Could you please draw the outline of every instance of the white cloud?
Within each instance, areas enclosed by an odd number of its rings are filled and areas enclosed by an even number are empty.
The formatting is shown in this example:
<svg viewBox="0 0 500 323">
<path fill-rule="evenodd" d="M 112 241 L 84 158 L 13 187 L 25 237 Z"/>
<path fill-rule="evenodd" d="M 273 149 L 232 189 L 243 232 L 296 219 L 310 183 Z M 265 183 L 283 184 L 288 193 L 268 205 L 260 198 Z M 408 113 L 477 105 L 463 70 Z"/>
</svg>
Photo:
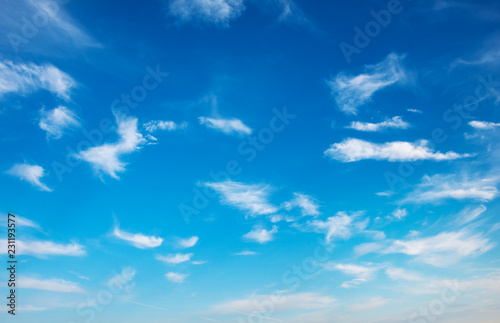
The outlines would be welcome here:
<svg viewBox="0 0 500 323">
<path fill-rule="evenodd" d="M 306 216 L 310 215 L 315 216 L 321 214 L 318 210 L 319 206 L 316 202 L 311 196 L 299 193 L 293 193 L 294 197 L 292 200 L 284 203 L 284 207 L 288 212 L 292 209 L 297 207 L 301 209 L 302 216 Z"/>
<path fill-rule="evenodd" d="M 230 134 L 235 133 L 241 135 L 249 135 L 252 133 L 252 129 L 245 125 L 241 120 L 237 119 L 219 119 L 204 117 L 199 117 L 200 124 L 205 125 L 209 128 L 217 130 L 222 132 L 226 134 Z"/>
<path fill-rule="evenodd" d="M 461 211 L 456 217 L 455 223 L 460 226 L 471 222 L 478 218 L 479 216 L 487 210 L 486 206 L 482 205 L 479 206 L 475 208 L 471 207 L 473 206 L 468 206 Z"/>
<path fill-rule="evenodd" d="M 392 118 L 379 123 L 369 123 L 356 121 L 351 123 L 347 128 L 365 132 L 377 132 L 382 131 L 386 129 L 406 129 L 410 127 L 410 124 L 406 122 L 400 116 L 396 116 Z"/>
<path fill-rule="evenodd" d="M 307 223 L 307 227 L 311 229 L 316 232 L 325 233 L 326 235 L 325 239 L 326 243 L 330 243 L 334 238 L 345 239 L 349 239 L 355 232 L 359 232 L 365 229 L 367 225 L 368 221 L 357 221 L 358 217 L 364 214 L 364 212 L 353 212 L 350 216 L 345 212 L 337 212 L 336 216 L 328 217 L 325 221 L 321 220 L 317 220 L 311 221 Z"/>
<path fill-rule="evenodd" d="M 424 112 L 420 111 L 422 110 L 414 109 L 411 108 L 406 110 L 409 112 L 415 113 L 419 114 L 421 114 Z"/>
<path fill-rule="evenodd" d="M 486 130 L 492 129 L 500 127 L 500 123 L 489 122 L 481 121 L 472 121 L 468 124 L 475 129 Z"/>
<path fill-rule="evenodd" d="M 385 245 L 381 243 L 376 242 L 372 242 L 370 243 L 365 243 L 358 245 L 354 247 L 354 253 L 358 256 L 363 256 L 363 255 L 378 251 L 385 247 Z"/>
<path fill-rule="evenodd" d="M 18 282 L 20 288 L 41 290 L 48 291 L 64 293 L 85 293 L 85 291 L 76 283 L 68 281 L 57 279 L 43 280 L 39 280 L 34 278 L 26 277 L 19 277 Z"/>
<path fill-rule="evenodd" d="M 187 239 L 179 239 L 178 241 L 178 245 L 182 248 L 189 248 L 194 247 L 199 240 L 199 237 L 195 236 L 194 236 Z"/>
<path fill-rule="evenodd" d="M 141 144 L 146 141 L 137 129 L 137 119 L 135 118 L 123 116 L 115 114 L 117 125 L 118 123 L 118 132 L 120 139 L 115 143 L 111 144 L 107 143 L 100 146 L 96 146 L 84 151 L 78 152 L 77 157 L 92 164 L 94 171 L 98 174 L 103 172 L 114 178 L 118 179 L 117 172 L 121 172 L 125 171 L 125 164 L 121 159 L 122 156 L 133 152 L 139 149 Z"/>
<path fill-rule="evenodd" d="M 118 226 L 113 229 L 113 236 L 119 239 L 123 240 L 132 245 L 138 248 L 142 249 L 155 248 L 161 246 L 163 239 L 159 237 L 151 236 L 147 236 L 140 233 L 138 234 L 134 234 L 130 233 L 120 230 Z"/>
<path fill-rule="evenodd" d="M 121 272 L 116 274 L 111 278 L 110 278 L 106 284 L 109 287 L 115 289 L 124 290 L 128 292 L 134 287 L 134 284 L 131 284 L 136 274 L 136 270 L 134 268 L 130 267 L 124 267 Z"/>
<path fill-rule="evenodd" d="M 18 215 L 15 216 L 16 226 L 25 227 L 29 227 L 39 231 L 42 231 L 42 229 L 39 224 L 38 224 L 31 220 L 27 218 L 22 217 Z M 4 221 L 7 222 L 7 220 L 8 214 L 2 213 L 0 213 L 0 221 Z"/>
<path fill-rule="evenodd" d="M 466 199 L 470 200 L 489 201 L 495 198 L 498 194 L 497 184 L 498 180 L 495 178 L 486 177 L 482 178 L 470 178 L 467 176 L 459 176 L 454 174 L 448 175 L 439 175 L 424 176 L 422 181 L 402 202 L 426 203 L 433 202 L 437 202 L 448 199 L 462 200 Z"/>
<path fill-rule="evenodd" d="M 442 153 L 433 151 L 429 146 L 429 142 L 425 140 L 421 140 L 415 143 L 398 141 L 379 144 L 357 139 L 349 138 L 340 143 L 332 144 L 330 148 L 323 153 L 332 159 L 344 162 L 352 162 L 371 159 L 376 160 L 386 160 L 392 162 L 426 160 L 432 160 L 436 161 L 451 160 L 473 156 L 470 154 L 460 154 L 453 152 Z"/>
<path fill-rule="evenodd" d="M 244 2 L 243 0 L 172 0 L 169 5 L 169 14 L 177 18 L 181 22 L 200 22 L 228 27 L 230 21 L 239 17 L 245 9 Z"/>
<path fill-rule="evenodd" d="M 331 262 L 329 262 L 324 265 L 325 269 L 330 270 L 337 270 L 347 275 L 356 277 L 350 281 L 346 281 L 341 284 L 341 287 L 346 288 L 352 288 L 361 283 L 366 282 L 373 279 L 374 275 L 379 268 L 373 267 L 364 266 L 349 264 L 338 264 Z"/>
<path fill-rule="evenodd" d="M 467 256 L 476 256 L 484 253 L 491 249 L 494 245 L 486 238 L 481 233 L 473 234 L 466 230 L 455 232 L 442 232 L 435 236 L 414 239 L 412 240 L 394 240 L 393 244 L 380 252 L 387 254 L 392 253 L 400 253 L 415 256 L 417 260 L 431 265 L 440 267 L 447 266 L 454 263 Z"/>
<path fill-rule="evenodd" d="M 274 236 L 278 231 L 278 227 L 274 225 L 273 226 L 271 230 L 267 230 L 263 228 L 257 225 L 253 227 L 251 231 L 243 236 L 246 240 L 248 240 L 260 243 L 260 244 L 264 244 L 273 240 L 274 240 Z"/>
<path fill-rule="evenodd" d="M 397 208 L 399 209 L 394 210 L 388 218 L 391 220 L 396 221 L 400 221 L 405 218 L 408 214 L 408 212 L 407 210 L 403 208 L 404 209 Z"/>
<path fill-rule="evenodd" d="M 147 132 L 151 133 L 159 131 L 165 131 L 163 130 L 171 131 L 179 129 L 184 129 L 187 127 L 187 123 L 183 122 L 185 123 L 178 124 L 172 121 L 153 120 L 144 124 L 143 126 Z"/>
<path fill-rule="evenodd" d="M 40 179 L 45 176 L 44 170 L 41 166 L 24 163 L 25 164 L 16 164 L 12 167 L 5 173 L 12 176 L 17 177 L 21 180 L 26 181 L 32 185 L 39 188 L 42 191 L 53 191 L 43 183 L 42 183 Z"/>
<path fill-rule="evenodd" d="M 76 127 L 80 125 L 78 118 L 74 112 L 63 106 L 61 106 L 45 112 L 44 108 L 40 110 L 40 114 L 41 118 L 39 122 L 39 127 L 47 132 L 47 137 L 51 137 L 55 139 L 61 138 L 63 134 L 65 129 Z"/>
<path fill-rule="evenodd" d="M 56 243 L 51 241 L 35 240 L 16 240 L 17 246 L 17 253 L 24 255 L 31 255 L 36 257 L 43 258 L 47 256 L 81 256 L 86 255 L 85 248 L 81 245 L 75 242 L 68 244 L 64 244 Z M 0 246 L 3 249 L 0 249 L 0 253 L 6 253 L 7 247 L 7 239 L 0 239 Z"/>
<path fill-rule="evenodd" d="M 332 94 L 335 98 L 337 104 L 341 111 L 348 114 L 356 114 L 358 107 L 370 101 L 373 95 L 378 91 L 395 84 L 403 81 L 407 78 L 406 73 L 402 65 L 402 60 L 404 59 L 404 55 L 392 54 L 388 55 L 381 63 L 365 66 L 364 72 L 358 75 L 352 76 L 340 73 L 336 76 L 327 82 L 331 89 Z"/>
<path fill-rule="evenodd" d="M 416 282 L 425 280 L 425 278 L 416 273 L 406 270 L 407 269 L 397 268 L 392 267 L 385 270 L 386 274 L 390 279 L 395 280 L 418 281 Z"/>
<path fill-rule="evenodd" d="M 245 250 L 243 250 L 243 251 L 235 253 L 233 253 L 233 255 L 238 256 L 253 256 L 259 254 L 253 251 Z"/>
<path fill-rule="evenodd" d="M 178 254 L 180 253 L 166 256 L 156 256 L 157 260 L 171 264 L 178 264 L 190 261 L 193 255 L 192 253 L 186 254 Z"/>
<path fill-rule="evenodd" d="M 378 296 L 369 299 L 360 301 L 358 304 L 354 304 L 350 306 L 350 310 L 357 313 L 362 311 L 366 311 L 378 308 L 384 306 L 389 303 L 390 300 Z"/>
<path fill-rule="evenodd" d="M 176 273 L 174 272 L 170 272 L 164 275 L 170 281 L 176 283 L 183 283 L 188 276 L 187 274 Z"/>
<path fill-rule="evenodd" d="M 268 202 L 271 189 L 269 186 L 260 184 L 246 184 L 238 182 L 234 182 L 229 180 L 224 182 L 210 183 L 205 183 L 204 185 L 211 188 L 216 191 L 221 195 L 221 203 L 233 206 L 247 212 L 251 216 L 265 215 L 275 213 L 278 209 Z"/>
<path fill-rule="evenodd" d="M 305 310 L 318 309 L 332 307 L 336 301 L 334 298 L 316 293 L 307 293 L 285 294 L 285 295 L 278 293 L 272 295 L 253 295 L 247 298 L 220 303 L 212 306 L 213 312 L 220 314 L 249 313 L 259 313 L 259 315 L 273 314 L 275 312 L 300 309 Z M 258 304 L 267 304 L 270 303 L 274 305 L 269 310 L 269 312 L 264 311 Z"/>
<path fill-rule="evenodd" d="M 74 86 L 75 82 L 70 76 L 57 68 L 49 64 L 43 65 L 38 65 L 31 63 L 26 64 L 22 63 L 16 64 L 11 61 L 5 60 L 0 61 L 0 98 L 6 94 L 10 93 L 14 93 L 22 95 L 28 94 L 36 91 L 40 89 L 44 89 L 49 91 L 64 99 L 69 99 L 70 90 Z"/>
</svg>

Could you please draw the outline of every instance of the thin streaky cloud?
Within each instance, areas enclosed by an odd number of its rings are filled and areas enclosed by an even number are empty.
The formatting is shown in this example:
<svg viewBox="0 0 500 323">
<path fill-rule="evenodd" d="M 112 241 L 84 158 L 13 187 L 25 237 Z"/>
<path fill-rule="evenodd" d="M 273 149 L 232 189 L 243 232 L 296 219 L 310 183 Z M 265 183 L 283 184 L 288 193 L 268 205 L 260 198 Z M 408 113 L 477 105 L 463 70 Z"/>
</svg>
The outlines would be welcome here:
<svg viewBox="0 0 500 323">
<path fill-rule="evenodd" d="M 169 264 L 173 264 L 173 265 L 182 263 L 190 261 L 193 255 L 192 253 L 187 254 L 183 254 L 177 253 L 179 254 L 173 254 L 165 256 L 156 255 L 156 259 L 158 260 Z"/>
<path fill-rule="evenodd" d="M 252 230 L 243 236 L 244 239 L 249 241 L 256 242 L 261 244 L 265 244 L 275 239 L 275 235 L 278 231 L 278 227 L 274 224 L 271 230 L 267 230 L 261 226 L 257 225 L 252 228 Z"/>
<path fill-rule="evenodd" d="M 308 195 L 300 193 L 293 193 L 294 197 L 293 199 L 284 203 L 284 208 L 288 211 L 294 208 L 300 208 L 302 216 L 316 216 L 320 214 L 319 210 L 319 206 L 314 198 Z"/>
<path fill-rule="evenodd" d="M 81 288 L 78 284 L 73 282 L 60 279 L 53 279 L 43 280 L 24 276 L 19 278 L 19 288 L 28 289 L 33 289 L 53 292 L 66 293 L 76 293 L 81 294 L 85 293 L 85 290 Z"/>
<path fill-rule="evenodd" d="M 61 138 L 65 130 L 80 126 L 80 123 L 75 113 L 69 109 L 63 106 L 59 106 L 51 110 L 40 109 L 40 115 L 39 128 L 47 132 L 47 138 L 57 139 Z"/>
<path fill-rule="evenodd" d="M 244 12 L 246 8 L 243 0 L 171 0 L 168 4 L 168 14 L 176 19 L 180 23 L 189 23 L 214 25 L 222 27 L 228 27 L 230 22 L 236 19 Z"/>
<path fill-rule="evenodd" d="M 117 225 L 113 231 L 112 235 L 116 238 L 122 240 L 131 245 L 137 248 L 142 249 L 146 249 L 159 247 L 163 243 L 163 239 L 159 237 L 153 236 L 148 236 L 141 233 L 131 233 L 121 230 Z"/>
<path fill-rule="evenodd" d="M 476 129 L 483 130 L 487 130 L 494 129 L 500 127 L 500 123 L 491 122 L 481 121 L 470 121 L 469 124 L 472 127 Z"/>
<path fill-rule="evenodd" d="M 49 256 L 74 256 L 72 257 L 84 256 L 86 255 L 86 251 L 84 246 L 77 243 L 73 242 L 66 244 L 43 240 L 17 240 L 17 253 L 23 255 L 30 255 L 39 258 L 46 258 Z M 0 252 L 1 253 L 6 253 L 7 247 L 7 240 L 1 238 L 0 242 L 0 246 L 4 247 Z"/>
<path fill-rule="evenodd" d="M 192 236 L 192 237 L 185 239 L 179 239 L 178 242 L 179 247 L 184 248 L 191 248 L 195 246 L 199 240 L 199 237 L 197 236 Z"/>
<path fill-rule="evenodd" d="M 378 132 L 383 131 L 387 129 L 408 129 L 411 125 L 405 121 L 399 115 L 394 117 L 386 120 L 379 123 L 373 123 L 356 121 L 352 122 L 347 128 L 348 128 L 364 132 Z"/>
<path fill-rule="evenodd" d="M 168 272 L 165 276 L 167 279 L 168 280 L 174 283 L 178 283 L 179 284 L 184 282 L 185 280 L 189 275 L 187 274 L 178 273 L 174 272 Z"/>
<path fill-rule="evenodd" d="M 173 121 L 157 120 L 153 120 L 144 124 L 143 126 L 147 132 L 152 133 L 160 131 L 172 131 L 181 129 L 185 129 L 188 125 L 187 122 L 180 123 L 180 124 Z"/>
</svg>

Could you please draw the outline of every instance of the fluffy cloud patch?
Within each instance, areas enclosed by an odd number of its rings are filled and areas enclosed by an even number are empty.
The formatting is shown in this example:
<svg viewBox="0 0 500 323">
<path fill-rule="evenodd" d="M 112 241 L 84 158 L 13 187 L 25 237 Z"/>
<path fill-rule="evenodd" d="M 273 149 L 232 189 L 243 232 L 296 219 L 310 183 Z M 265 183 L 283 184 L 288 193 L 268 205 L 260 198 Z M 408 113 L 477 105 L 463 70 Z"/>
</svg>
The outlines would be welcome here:
<svg viewBox="0 0 500 323">
<path fill-rule="evenodd" d="M 69 99 L 70 92 L 71 88 L 75 85 L 75 81 L 67 74 L 50 64 L 42 65 L 37 65 L 33 63 L 22 63 L 16 64 L 11 61 L 5 60 L 0 61 L 0 98 L 6 94 L 13 93 L 23 95 L 31 93 L 41 89 L 49 91 L 64 99 Z"/>
<path fill-rule="evenodd" d="M 336 270 L 350 276 L 355 276 L 354 280 L 343 282 L 340 287 L 347 288 L 352 288 L 362 283 L 373 279 L 374 275 L 379 268 L 372 267 L 349 264 L 336 264 L 332 262 L 329 262 L 324 265 L 325 269 L 330 270 Z"/>
<path fill-rule="evenodd" d="M 60 106 L 51 110 L 47 111 L 43 109 L 40 110 L 40 116 L 39 127 L 47 132 L 47 137 L 50 138 L 57 139 L 61 138 L 63 134 L 66 129 L 74 127 L 78 127 L 80 124 L 76 115 L 74 112 L 63 106 Z"/>
<path fill-rule="evenodd" d="M 179 239 L 178 242 L 179 247 L 184 248 L 189 248 L 194 247 L 199 240 L 199 237 L 195 236 L 185 239 Z"/>
<path fill-rule="evenodd" d="M 147 132 L 152 133 L 159 131 L 172 131 L 180 129 L 184 129 L 187 127 L 187 123 L 184 123 L 178 124 L 173 121 L 172 121 L 153 120 L 146 123 L 143 126 Z"/>
<path fill-rule="evenodd" d="M 351 123 L 348 128 L 360 131 L 367 132 L 379 132 L 388 129 L 406 129 L 410 127 L 410 124 L 406 122 L 400 116 L 396 116 L 392 118 L 379 123 L 372 123 L 362 122 L 356 121 Z"/>
<path fill-rule="evenodd" d="M 436 161 L 451 160 L 473 156 L 470 154 L 460 154 L 453 152 L 442 153 L 433 151 L 429 146 L 429 142 L 425 140 L 421 140 L 415 143 L 398 141 L 379 144 L 363 140 L 350 138 L 340 143 L 334 144 L 323 153 L 332 159 L 344 162 L 353 162 L 363 160 L 386 160 L 392 162 L 412 161 L 423 160 L 432 160 Z"/>
<path fill-rule="evenodd" d="M 183 283 L 188 276 L 187 274 L 176 273 L 174 272 L 170 272 L 164 275 L 170 281 L 176 283 Z"/>
<path fill-rule="evenodd" d="M 160 261 L 165 262 L 169 264 L 178 264 L 190 261 L 193 255 L 194 254 L 191 253 L 187 254 L 176 254 L 165 256 L 156 256 L 156 259 Z"/>
<path fill-rule="evenodd" d="M 233 206 L 247 212 L 251 216 L 265 215 L 275 213 L 278 209 L 269 202 L 268 200 L 271 190 L 270 186 L 259 184 L 246 184 L 238 182 L 229 181 L 224 182 L 206 183 L 204 185 L 211 188 L 216 191 L 221 195 L 221 202 L 224 204 Z"/>
<path fill-rule="evenodd" d="M 449 199 L 460 200 L 467 200 L 490 201 L 497 197 L 498 193 L 497 185 L 498 179 L 491 177 L 484 177 L 484 178 L 464 176 L 459 176 L 454 174 L 448 175 L 439 175 L 424 176 L 422 182 L 416 186 L 413 192 L 407 195 L 403 202 L 422 203 L 434 203 Z"/>
<path fill-rule="evenodd" d="M 370 101 L 373 95 L 377 92 L 387 87 L 403 81 L 407 78 L 406 73 L 402 65 L 402 60 L 404 59 L 404 55 L 393 54 L 388 55 L 382 62 L 374 65 L 367 65 L 362 73 L 358 75 L 347 75 L 344 73 L 340 73 L 327 82 L 340 110 L 347 114 L 356 114 L 358 107 Z"/>
<path fill-rule="evenodd" d="M 250 135 L 252 133 L 252 129 L 245 125 L 241 120 L 237 119 L 220 119 L 204 117 L 199 117 L 200 124 L 207 126 L 209 128 L 228 134 Z"/>
<path fill-rule="evenodd" d="M 284 203 L 284 208 L 288 211 L 294 208 L 299 208 L 303 216 L 307 216 L 310 215 L 315 216 L 321 214 L 318 210 L 319 206 L 316 202 L 311 196 L 299 193 L 294 193 L 294 198 L 290 201 Z"/>
<path fill-rule="evenodd" d="M 271 230 L 267 230 L 257 225 L 258 226 L 254 226 L 252 230 L 248 233 L 243 236 L 244 239 L 251 241 L 257 242 L 261 244 L 264 244 L 273 240 L 274 240 L 274 235 L 278 232 L 278 228 L 277 226 L 273 226 Z"/>
<path fill-rule="evenodd" d="M 365 229 L 368 223 L 367 220 L 361 221 L 358 220 L 359 217 L 365 213 L 363 212 L 355 212 L 349 215 L 345 212 L 337 212 L 336 216 L 329 217 L 325 220 L 316 220 L 308 222 L 307 225 L 308 228 L 316 232 L 323 233 L 326 235 L 325 240 L 327 244 L 333 241 L 333 239 L 347 239 L 351 238 L 354 233 L 359 232 Z"/>
<path fill-rule="evenodd" d="M 94 170 L 97 174 L 101 174 L 103 172 L 114 178 L 118 179 L 117 172 L 121 172 L 125 171 L 125 164 L 121 159 L 124 155 L 129 154 L 139 149 L 141 144 L 145 142 L 145 140 L 142 135 L 137 129 L 137 119 L 116 114 L 115 116 L 118 127 L 117 131 L 120 138 L 116 143 L 109 144 L 109 143 L 93 147 L 78 153 L 77 157 L 91 164 L 92 164 Z"/>
<path fill-rule="evenodd" d="M 198 22 L 226 27 L 228 26 L 230 21 L 239 17 L 245 9 L 244 2 L 243 0 L 172 0 L 169 4 L 169 14 L 174 17 L 180 22 Z"/>
<path fill-rule="evenodd" d="M 113 236 L 116 238 L 124 241 L 131 245 L 140 249 L 144 249 L 155 248 L 161 246 L 163 239 L 159 237 L 151 236 L 147 236 L 140 233 L 136 234 L 129 233 L 121 230 L 120 231 L 119 227 L 115 227 L 113 231 Z"/>
<path fill-rule="evenodd" d="M 41 166 L 24 163 L 25 164 L 16 164 L 12 167 L 6 172 L 7 174 L 18 178 L 21 180 L 26 181 L 32 185 L 38 188 L 42 191 L 53 191 L 43 183 L 42 183 L 40 179 L 45 176 L 45 171 Z"/>
<path fill-rule="evenodd" d="M 487 130 L 494 129 L 500 127 L 500 123 L 489 122 L 481 121 L 472 121 L 468 124 L 472 127 L 476 129 L 483 130 Z"/>
</svg>

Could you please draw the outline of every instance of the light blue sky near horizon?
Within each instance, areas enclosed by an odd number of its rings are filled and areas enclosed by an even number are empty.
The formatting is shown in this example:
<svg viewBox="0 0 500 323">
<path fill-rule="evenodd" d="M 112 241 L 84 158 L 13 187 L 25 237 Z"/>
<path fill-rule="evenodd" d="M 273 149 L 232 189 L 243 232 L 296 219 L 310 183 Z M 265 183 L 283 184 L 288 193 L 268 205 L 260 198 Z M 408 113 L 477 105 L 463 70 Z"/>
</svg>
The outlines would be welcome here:
<svg viewBox="0 0 500 323">
<path fill-rule="evenodd" d="M 0 253 L 6 262 L 6 214 L 17 214 L 18 281 L 16 317 L 10 316 L 3 304 L 0 317 L 3 322 L 235 322 L 496 322 L 500 309 L 496 301 L 500 293 L 498 176 L 500 116 L 499 5 L 494 1 L 429 1 L 169 0 L 141 2 L 17 1 L 0 0 L 0 205 Z M 35 31 L 25 28 L 44 13 L 49 18 Z M 7 297 L 7 271 L 1 270 L 0 294 Z M 341 49 L 359 44 L 360 40 L 368 43 L 347 56 Z M 124 110 L 123 96 L 132 96 L 134 107 Z M 384 27 L 379 25 L 373 13 L 390 19 Z M 367 36 L 366 26 L 380 26 L 372 36 Z"/>
</svg>

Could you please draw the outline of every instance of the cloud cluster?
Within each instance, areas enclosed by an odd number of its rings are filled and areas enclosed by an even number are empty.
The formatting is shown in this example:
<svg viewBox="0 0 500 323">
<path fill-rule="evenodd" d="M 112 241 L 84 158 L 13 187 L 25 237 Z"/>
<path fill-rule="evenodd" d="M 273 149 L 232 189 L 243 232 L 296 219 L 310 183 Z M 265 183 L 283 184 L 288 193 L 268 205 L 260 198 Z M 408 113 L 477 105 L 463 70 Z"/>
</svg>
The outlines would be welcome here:
<svg viewBox="0 0 500 323">
<path fill-rule="evenodd" d="M 237 119 L 220 119 L 204 117 L 199 117 L 200 124 L 207 126 L 209 128 L 228 134 L 249 135 L 252 133 L 252 129 L 245 125 L 241 120 Z"/>
<path fill-rule="evenodd" d="M 229 22 L 239 17 L 245 9 L 244 2 L 243 0 L 171 0 L 168 7 L 170 15 L 174 17 L 181 23 L 192 22 L 200 22 L 225 27 L 229 26 Z"/>
</svg>

